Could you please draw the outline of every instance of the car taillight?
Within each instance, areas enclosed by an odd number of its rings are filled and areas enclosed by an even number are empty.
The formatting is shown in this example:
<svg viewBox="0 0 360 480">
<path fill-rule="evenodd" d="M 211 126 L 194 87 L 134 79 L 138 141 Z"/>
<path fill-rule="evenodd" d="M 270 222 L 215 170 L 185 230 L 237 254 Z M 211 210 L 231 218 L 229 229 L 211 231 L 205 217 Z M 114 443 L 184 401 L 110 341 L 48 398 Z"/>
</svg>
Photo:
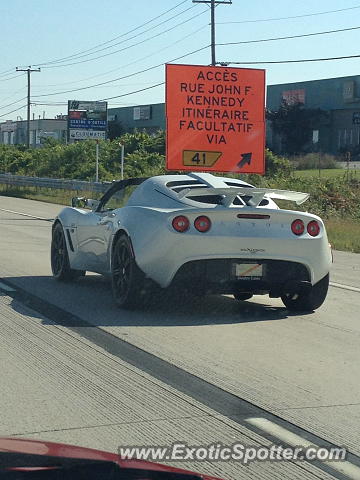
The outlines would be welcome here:
<svg viewBox="0 0 360 480">
<path fill-rule="evenodd" d="M 312 221 L 307 224 L 307 230 L 308 234 L 314 237 L 320 234 L 320 227 L 319 223 L 315 220 Z"/>
<path fill-rule="evenodd" d="M 301 219 L 297 219 L 292 222 L 291 227 L 292 232 L 296 235 L 301 235 L 304 233 L 305 229 L 304 223 Z"/>
<path fill-rule="evenodd" d="M 198 231 L 203 233 L 208 231 L 211 227 L 211 223 L 210 219 L 206 216 L 200 216 L 195 219 L 194 224 L 195 227 Z"/>
<path fill-rule="evenodd" d="M 184 232 L 188 230 L 190 225 L 190 223 L 187 217 L 185 216 L 176 216 L 172 221 L 172 225 L 174 229 L 178 232 Z"/>
</svg>

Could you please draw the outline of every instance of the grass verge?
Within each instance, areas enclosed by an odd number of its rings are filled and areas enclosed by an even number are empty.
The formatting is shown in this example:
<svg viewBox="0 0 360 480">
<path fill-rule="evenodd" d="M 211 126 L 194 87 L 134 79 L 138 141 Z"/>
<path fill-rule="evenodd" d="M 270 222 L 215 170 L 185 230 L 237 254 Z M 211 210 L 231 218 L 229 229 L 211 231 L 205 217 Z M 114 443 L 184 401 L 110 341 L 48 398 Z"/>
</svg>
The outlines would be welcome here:
<svg viewBox="0 0 360 480">
<path fill-rule="evenodd" d="M 346 175 L 349 175 L 360 178 L 360 170 L 353 169 L 349 170 L 349 173 L 346 169 L 340 168 L 333 169 L 321 169 L 319 174 L 319 169 L 299 170 L 295 170 L 292 176 L 300 178 L 314 178 L 326 179 L 342 177 L 346 177 Z"/>
<path fill-rule="evenodd" d="M 325 223 L 329 241 L 334 249 L 338 250 L 354 252 L 355 253 L 360 253 L 360 222 L 353 219 L 344 218 L 340 219 L 331 219 L 325 220 Z"/>
<path fill-rule="evenodd" d="M 28 187 L 17 187 L 2 185 L 0 185 L 0 195 L 15 197 L 34 200 L 50 203 L 70 206 L 72 197 L 81 196 L 88 198 L 98 199 L 103 194 L 99 193 L 69 190 Z"/>
</svg>

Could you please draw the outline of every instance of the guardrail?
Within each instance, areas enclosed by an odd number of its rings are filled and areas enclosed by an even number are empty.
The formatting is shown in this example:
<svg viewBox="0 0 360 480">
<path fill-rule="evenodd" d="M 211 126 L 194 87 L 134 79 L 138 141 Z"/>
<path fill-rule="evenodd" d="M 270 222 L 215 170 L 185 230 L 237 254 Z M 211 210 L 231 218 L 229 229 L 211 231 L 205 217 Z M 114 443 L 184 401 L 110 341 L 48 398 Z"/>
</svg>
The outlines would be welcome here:
<svg viewBox="0 0 360 480">
<path fill-rule="evenodd" d="M 60 189 L 78 191 L 82 191 L 105 192 L 111 184 L 111 182 L 92 182 L 73 180 L 56 179 L 52 178 L 46 178 L 23 176 L 8 174 L 0 174 L 0 184 L 23 187 L 38 187 L 54 189 Z"/>
<path fill-rule="evenodd" d="M 358 161 L 352 161 L 348 162 L 344 161 L 345 162 L 337 162 L 338 164 L 341 168 L 354 170 L 355 169 L 360 169 L 360 162 Z"/>
</svg>

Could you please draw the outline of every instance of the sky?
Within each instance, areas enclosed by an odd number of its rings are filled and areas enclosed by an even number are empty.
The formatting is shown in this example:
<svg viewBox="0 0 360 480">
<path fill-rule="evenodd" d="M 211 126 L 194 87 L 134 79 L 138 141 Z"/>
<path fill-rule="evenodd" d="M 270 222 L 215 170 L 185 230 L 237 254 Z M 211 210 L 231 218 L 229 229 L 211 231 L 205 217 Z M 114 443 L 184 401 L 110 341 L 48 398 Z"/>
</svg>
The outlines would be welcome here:
<svg viewBox="0 0 360 480">
<path fill-rule="evenodd" d="M 26 118 L 27 77 L 25 72 L 16 72 L 16 68 L 40 68 L 41 72 L 31 73 L 31 112 L 37 117 L 53 118 L 59 114 L 67 114 L 67 100 L 108 100 L 109 107 L 136 105 L 164 102 L 165 63 L 209 65 L 211 61 L 210 45 L 210 9 L 207 5 L 186 0 L 75 0 L 0 0 L 0 29 L 1 33 L 0 54 L 0 121 Z M 218 5 L 215 11 L 216 23 L 216 43 L 251 42 L 216 46 L 216 60 L 220 62 L 240 62 L 239 67 L 265 68 L 267 85 L 360 74 L 360 58 L 313 62 L 251 65 L 244 63 L 324 58 L 360 55 L 360 0 L 304 0 L 300 2 L 253 0 L 233 0 L 232 5 Z M 277 38 L 341 30 L 352 30 L 281 40 Z"/>
</svg>

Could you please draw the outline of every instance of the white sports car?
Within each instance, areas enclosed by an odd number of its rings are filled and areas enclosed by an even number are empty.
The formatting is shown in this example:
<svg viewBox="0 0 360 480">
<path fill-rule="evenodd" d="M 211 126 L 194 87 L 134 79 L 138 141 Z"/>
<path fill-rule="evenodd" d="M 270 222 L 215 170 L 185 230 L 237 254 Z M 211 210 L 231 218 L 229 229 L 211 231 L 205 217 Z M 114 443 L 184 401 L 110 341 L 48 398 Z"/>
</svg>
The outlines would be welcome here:
<svg viewBox="0 0 360 480">
<path fill-rule="evenodd" d="M 59 280 L 67 281 L 85 274 L 87 270 L 111 276 L 114 299 L 120 307 L 139 305 L 151 282 L 163 288 L 174 286 L 201 295 L 208 293 L 233 294 L 236 299 L 245 300 L 259 294 L 267 294 L 271 297 L 280 297 L 289 310 L 313 310 L 321 306 L 327 294 L 332 256 L 324 225 L 320 218 L 309 213 L 280 209 L 272 199 L 290 200 L 300 204 L 309 197 L 306 193 L 258 188 L 237 179 L 216 176 L 206 173 L 191 173 L 184 175 L 167 175 L 148 178 L 137 178 L 114 182 L 99 201 L 74 198 L 71 207 L 64 208 L 55 220 L 52 228 L 51 264 L 54 277 Z M 91 210 L 78 207 L 81 202 Z M 132 190 L 128 197 L 128 188 Z"/>
</svg>

